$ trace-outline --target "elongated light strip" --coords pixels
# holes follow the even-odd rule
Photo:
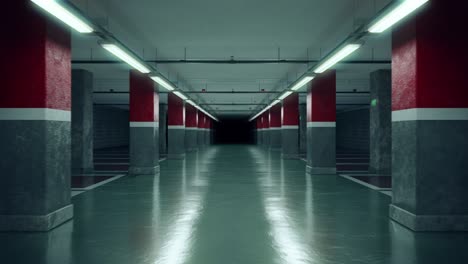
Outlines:
[[[279,99],[274,100],[270,105],[269,104],[267,108],[270,108],[277,104],[281,102]]]
[[[149,73],[150,69],[141,63],[136,59],[121,48],[118,45],[110,43],[104,43],[100,45],[108,51],[134,68],[142,73]]]
[[[348,56],[362,46],[360,45],[362,44],[348,44],[345,46],[328,59],[319,65],[314,71],[316,73],[322,73],[333,66],[340,61]]]
[[[180,98],[184,100],[187,100],[188,99],[185,95],[178,91],[174,91],[173,93]]]
[[[85,21],[79,18],[70,11],[65,7],[61,5],[58,1],[50,0],[30,0],[34,3],[63,22],[77,31],[81,33],[92,33],[94,30],[91,25]]]
[[[314,79],[314,76],[305,76],[305,77],[291,87],[291,90],[296,91],[298,90],[308,83],[313,79]]]
[[[172,84],[171,84],[161,77],[161,76],[154,75],[149,77],[151,78],[151,79],[162,86],[163,87],[169,91],[171,91],[175,90],[175,89]]]
[[[277,99],[282,100],[284,99],[294,92],[290,91],[287,91],[285,92]]]
[[[368,31],[372,33],[380,33],[384,31],[417,9],[429,1],[430,0],[405,0],[394,9],[384,16],[371,26],[369,27]]]

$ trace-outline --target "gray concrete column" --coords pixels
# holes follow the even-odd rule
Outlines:
[[[297,159],[299,156],[299,129],[297,125],[283,125],[281,129],[282,137],[282,158],[285,159]]]
[[[379,175],[391,175],[391,90],[391,70],[378,70],[370,74],[370,95],[371,99],[370,116],[370,157],[369,172]]]
[[[72,166],[72,170],[73,174],[90,173],[94,171],[93,154],[93,75],[90,71],[77,69],[72,71],[72,112],[71,116],[72,120],[72,150],[71,154]]]
[[[165,156],[167,155],[167,109],[167,104],[160,104],[159,107],[159,151],[160,155]]]
[[[197,151],[198,147],[198,110],[194,106],[190,104],[186,104],[185,107],[185,145],[187,152],[190,152]]]
[[[306,103],[300,103],[299,106],[299,154],[304,156],[307,152],[307,107]]]
[[[130,158],[129,175],[153,175],[159,172],[159,99],[159,95],[155,90],[155,83],[146,75],[134,70],[130,71],[130,150]]]
[[[169,93],[168,96],[168,159],[181,159],[185,158],[185,104],[183,100],[173,93]]]
[[[276,150],[280,151],[281,150],[282,142],[281,121],[281,104],[276,104],[270,108],[269,114],[270,122],[269,137],[270,135],[270,150]]]

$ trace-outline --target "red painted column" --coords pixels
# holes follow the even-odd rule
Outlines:
[[[0,169],[2,176],[2,187],[4,191],[0,192],[0,231],[46,231],[52,229],[73,217],[73,206],[70,202],[71,150],[71,68],[70,32],[34,8],[29,0],[3,2],[3,12],[0,20],[4,26],[2,34],[4,38],[0,43],[0,47],[3,52],[0,67],[2,78],[0,101],[0,125],[2,133],[0,140]]]
[[[194,107],[194,106],[190,104],[186,104],[186,124],[185,145],[187,150],[190,151],[195,151],[197,150],[198,140],[198,109]]]
[[[414,231],[468,231],[468,192],[464,191],[468,186],[467,175],[468,161],[468,79],[466,75],[466,63],[468,59],[466,43],[459,34],[466,31],[466,16],[467,4],[463,1],[432,0],[415,16],[394,29],[392,40],[392,169],[393,197],[389,216]]]
[[[270,124],[269,137],[270,135],[270,148],[273,150],[281,150],[281,142],[282,138],[281,125],[281,108],[282,108],[281,104],[276,104],[270,108],[269,114]]]
[[[174,94],[169,92],[168,97],[168,158],[173,159],[181,159],[185,157],[185,102]]]
[[[299,154],[299,95],[296,93],[294,93],[284,99],[282,103],[282,111],[281,115],[282,125],[281,129],[282,137],[282,157],[286,159],[297,159]]]
[[[321,74],[317,75],[311,83],[308,90],[307,101],[307,172],[313,174],[336,174],[336,70],[329,70]]]
[[[129,85],[130,95],[130,161],[129,174],[134,175],[152,175],[159,172],[159,95],[155,89],[155,84],[146,74],[142,74],[138,71],[132,70],[130,73],[130,81]]]

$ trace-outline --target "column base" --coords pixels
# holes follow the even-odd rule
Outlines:
[[[184,159],[186,155],[187,154],[183,153],[181,154],[168,154],[167,157],[169,159]]]
[[[336,174],[336,167],[312,167],[308,165],[306,165],[306,173],[309,174]]]
[[[299,159],[299,155],[297,154],[283,154],[285,153],[281,154],[281,158],[284,159],[288,159],[292,160],[295,159]]]
[[[70,204],[59,209],[53,212],[46,215],[0,215],[0,231],[20,231],[39,232],[48,231],[64,223],[73,218],[73,206],[74,205]]]
[[[389,208],[389,215],[391,219],[410,229],[414,231],[468,231],[468,215],[416,215],[408,211],[398,207],[392,204]]]
[[[158,174],[160,171],[160,167],[158,164],[157,166],[151,167],[138,167],[130,166],[129,169],[128,174],[133,176],[138,175],[151,175]]]

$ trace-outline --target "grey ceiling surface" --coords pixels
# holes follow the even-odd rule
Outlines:
[[[318,60],[347,36],[358,25],[371,17],[390,1],[387,0],[295,0],[291,1],[277,0],[195,0],[134,0],[73,0],[74,4],[97,23],[101,24],[145,60],[245,60]],[[191,96],[217,116],[232,115],[249,117],[269,99],[278,94],[261,92],[281,91],[313,64],[283,63],[261,64],[210,64],[180,63],[164,64],[153,64],[167,77],[176,83]],[[121,64],[74,63],[73,68],[86,69],[94,73],[96,92],[122,92],[117,94],[95,93],[95,102],[101,104],[117,104],[121,107],[128,103],[128,66]],[[390,64],[365,63],[359,64],[341,64],[337,66],[337,91],[369,91],[369,73],[377,69],[390,68]],[[96,37],[73,34],[72,45],[72,56],[74,61],[82,60],[94,61],[115,59],[98,45]],[[348,59],[369,61],[380,60],[389,61],[391,57],[391,39],[389,33],[366,41],[365,45]],[[369,103],[368,94],[349,94],[337,93],[337,109],[346,109]],[[161,101],[165,102],[167,96],[161,96]],[[200,93],[203,88],[208,93]]]

